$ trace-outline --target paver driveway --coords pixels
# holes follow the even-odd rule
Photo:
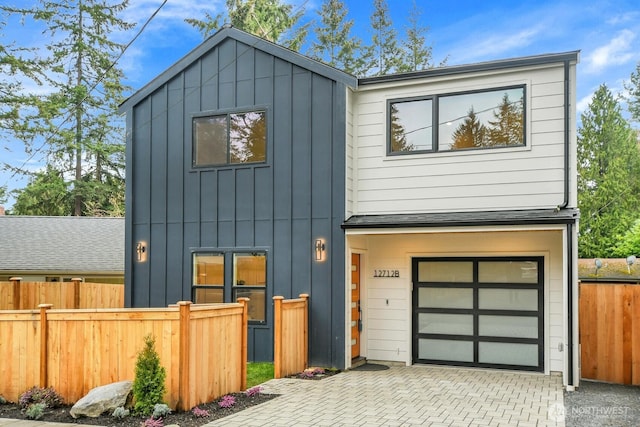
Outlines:
[[[272,380],[264,384],[264,392],[282,394],[278,398],[209,424],[208,427],[219,426],[408,426],[415,425],[438,426],[509,426],[564,426],[563,395],[561,376],[458,368],[423,366],[393,366],[386,370],[372,371],[351,370],[318,381],[312,380],[286,379]]]

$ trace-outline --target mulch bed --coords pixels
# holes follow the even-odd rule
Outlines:
[[[233,414],[255,405],[269,401],[278,395],[260,394],[249,397],[242,393],[233,393],[236,402],[231,408],[221,408],[216,401],[197,406],[208,411],[210,415],[205,417],[195,417],[191,411],[172,413],[163,418],[163,425],[176,424],[182,427],[198,427],[213,421]],[[82,417],[74,420],[69,413],[71,406],[63,406],[53,409],[48,409],[39,421],[76,424],[84,424],[106,426],[140,427],[147,417],[131,416],[121,419],[114,418],[108,413],[96,418]],[[15,404],[0,404],[0,418],[26,419],[19,406]]]

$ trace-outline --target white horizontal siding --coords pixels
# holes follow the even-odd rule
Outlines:
[[[429,80],[361,86],[353,96],[354,108],[353,124],[355,150],[353,192],[353,214],[369,214],[553,208],[564,201],[564,71],[561,64],[464,76],[440,77]],[[387,156],[387,101],[391,99],[518,85],[526,85],[526,146],[458,152],[445,152]]]
[[[532,255],[545,257],[544,285],[545,371],[564,371],[565,357],[568,353],[564,339],[566,320],[563,314],[565,303],[562,289],[567,286],[563,266],[564,247],[562,230],[548,231],[520,231],[461,233],[450,233],[349,236],[347,245],[352,249],[357,247],[365,251],[361,275],[363,298],[363,334],[364,356],[370,359],[411,363],[412,329],[411,257],[431,256],[505,256]],[[375,269],[399,270],[399,278],[373,278]]]

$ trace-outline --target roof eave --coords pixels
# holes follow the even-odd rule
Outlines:
[[[423,78],[441,76],[449,76],[474,72],[491,71],[550,64],[554,63],[575,62],[579,62],[579,56],[580,50],[566,52],[537,55],[518,58],[507,59],[483,62],[472,64],[459,65],[439,67],[420,71],[362,78],[358,80],[358,85],[361,86],[379,83],[386,83],[403,81]]]

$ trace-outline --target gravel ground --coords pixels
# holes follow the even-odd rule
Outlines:
[[[620,385],[581,380],[580,385],[576,391],[564,393],[565,417],[566,427],[592,427],[611,426],[622,427],[631,426],[635,427],[640,426],[640,387]]]

